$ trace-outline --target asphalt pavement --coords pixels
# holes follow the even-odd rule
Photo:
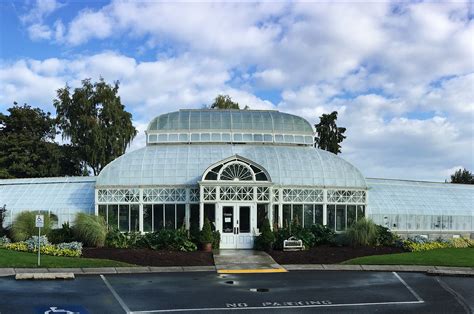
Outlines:
[[[380,312],[385,313],[474,313],[474,277],[440,277],[417,273],[336,271],[291,271],[286,273],[252,274],[217,274],[213,272],[191,272],[144,274],[102,275],[89,275],[77,276],[75,280],[37,281],[16,281],[11,277],[0,278],[0,313],[113,313],[212,312],[275,312],[282,313],[311,312],[364,313]]]

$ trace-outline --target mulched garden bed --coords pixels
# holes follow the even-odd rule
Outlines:
[[[190,252],[170,251],[157,251],[146,249],[126,249],[104,248],[84,248],[82,256],[88,258],[97,258],[114,260],[142,266],[213,266],[214,262],[212,253],[199,251]]]
[[[393,247],[346,247],[324,246],[320,246],[308,250],[291,252],[275,251],[268,252],[278,264],[334,264],[358,257],[374,255],[401,253],[406,252],[405,249]]]

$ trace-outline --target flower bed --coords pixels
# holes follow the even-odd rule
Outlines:
[[[39,238],[40,244],[40,251],[42,254],[55,256],[78,257],[82,256],[82,243],[78,242],[62,243],[55,245],[49,242],[46,236],[42,236]],[[0,240],[0,247],[5,249],[24,252],[38,252],[38,236],[34,236],[26,241],[11,243],[8,238]]]

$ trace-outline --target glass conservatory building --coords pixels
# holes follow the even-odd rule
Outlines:
[[[165,228],[200,228],[207,217],[221,234],[221,248],[252,248],[254,238],[258,233],[266,216],[273,226],[283,226],[295,220],[306,227],[319,222],[340,233],[361,217],[368,216],[376,222],[402,234],[425,234],[435,236],[442,234],[471,235],[474,228],[474,186],[453,184],[381,179],[366,179],[357,168],[336,155],[313,147],[313,129],[307,121],[300,117],[276,111],[236,110],[181,110],[156,117],[148,124],[146,146],[123,155],[106,166],[97,177],[0,180],[0,204],[6,204],[10,223],[16,212],[23,210],[49,210],[57,215],[60,223],[71,219],[71,215],[77,211],[94,212],[104,217],[110,225],[116,226],[122,231],[152,232]]]

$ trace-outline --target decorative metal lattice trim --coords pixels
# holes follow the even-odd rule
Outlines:
[[[139,191],[138,187],[134,189],[98,189],[98,202],[101,203],[119,202],[136,203],[140,201]]]
[[[143,190],[143,202],[147,202],[151,203],[158,202],[186,202],[186,188],[149,188]]]
[[[270,199],[270,188],[268,187],[257,187],[257,201],[269,201]]]
[[[283,189],[282,194],[283,198],[282,202],[297,202],[318,203],[323,203],[323,190],[313,189],[303,189],[293,188],[291,189]]]
[[[225,166],[220,174],[219,180],[232,181],[252,181],[254,176],[253,177],[253,172],[250,168],[250,167],[244,164],[240,163],[232,163],[230,164]]]
[[[226,186],[220,188],[220,199],[224,201],[252,201],[254,198],[253,191],[253,187],[247,186]]]
[[[280,190],[278,189],[273,189],[273,201],[275,202],[279,202],[279,200]]]
[[[217,190],[217,188],[215,187],[204,187],[203,190],[203,200],[207,201],[216,200],[217,196],[216,194]]]
[[[350,190],[328,190],[327,193],[327,202],[330,203],[346,203],[365,204],[366,202],[366,191]]]
[[[199,188],[191,188],[189,191],[189,198],[190,202],[199,202],[200,200],[200,195]]]

